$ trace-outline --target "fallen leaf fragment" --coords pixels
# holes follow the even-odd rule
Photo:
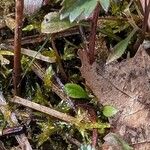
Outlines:
[[[88,59],[85,51],[79,51],[79,56],[82,62],[82,66],[80,69],[82,75],[85,79],[87,85],[93,92],[98,99],[101,104],[106,105],[110,105],[114,107],[119,111],[114,117],[110,119],[112,126],[117,134],[122,136],[125,141],[134,146],[135,150],[150,150],[150,119],[149,115],[150,101],[150,83],[149,85],[150,77],[150,57],[142,46],[140,46],[135,56],[134,57],[123,61],[119,63],[115,62],[108,65],[104,65],[103,67],[96,62],[91,65],[88,63]],[[141,147],[138,145],[144,145]],[[149,149],[146,148],[149,147]]]

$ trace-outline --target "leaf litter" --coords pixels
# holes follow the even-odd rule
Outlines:
[[[85,80],[87,85],[92,91],[94,95],[98,98],[98,102],[104,105],[110,105],[114,107],[119,111],[114,117],[109,119],[110,123],[112,124],[113,132],[114,132],[123,137],[123,139],[133,146],[136,150],[140,150],[147,149],[150,145],[150,123],[149,110],[150,88],[149,84],[150,76],[150,57],[145,50],[141,44],[135,56],[132,58],[124,60],[121,62],[113,62],[109,64],[102,67],[99,64],[95,62],[91,66],[88,62],[88,59],[86,55],[85,51],[79,51],[79,56],[82,62],[82,66],[80,69],[82,75]]]

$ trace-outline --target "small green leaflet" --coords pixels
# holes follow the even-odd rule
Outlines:
[[[108,11],[109,6],[110,4],[110,0],[63,0],[62,4],[63,6],[61,12],[60,18],[63,19],[67,17],[69,17],[70,22],[74,22],[75,20],[79,21],[80,20],[87,19],[92,13],[96,7],[98,2],[101,4],[102,8],[106,11]]]
[[[87,99],[89,98],[87,92],[80,86],[76,84],[72,83],[67,83],[66,85],[65,83],[64,89],[67,95],[72,98],[77,98],[82,99],[80,98]]]
[[[40,29],[40,25],[38,23],[36,24],[32,24],[28,25],[21,30],[23,31],[31,31],[35,29]]]
[[[100,3],[103,9],[107,12],[109,8],[110,4],[110,0],[99,0]]]
[[[109,117],[111,117],[115,115],[118,111],[117,109],[111,106],[107,105],[103,107],[103,111],[102,111],[104,116]]]
[[[77,25],[77,23],[70,23],[70,21],[66,19],[62,20],[60,20],[60,17],[58,12],[52,12],[50,13],[49,13],[45,16],[43,21],[41,25],[41,32],[44,33],[52,34],[53,33],[57,33],[68,29],[72,27]]]
[[[115,46],[113,49],[114,49],[112,53],[108,56],[108,58],[106,62],[106,64],[108,64],[117,59],[120,58],[125,51],[133,35],[136,33],[137,29],[137,28],[133,29],[132,32],[127,36],[129,37],[127,37],[123,40],[121,41],[116,45]]]

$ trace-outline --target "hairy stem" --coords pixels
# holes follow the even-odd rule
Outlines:
[[[95,51],[95,46],[96,34],[97,24],[100,8],[100,4],[98,3],[96,8],[95,9],[91,25],[91,29],[89,41],[89,52],[88,53],[90,65],[91,64],[94,62],[95,58],[94,59],[95,55],[94,57]]]
[[[15,13],[16,11],[15,17],[16,25],[15,29],[14,44],[14,73],[13,77],[14,89],[14,94],[16,95],[20,95],[20,92],[21,88],[19,84],[20,83],[21,75],[21,44],[22,28],[23,13],[24,1],[22,0],[16,0]]]

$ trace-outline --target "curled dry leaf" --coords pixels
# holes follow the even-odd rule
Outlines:
[[[150,57],[141,45],[134,57],[123,61],[119,63],[112,63],[108,65],[105,65],[102,67],[96,62],[91,65],[89,63],[85,51],[79,51],[79,55],[82,62],[81,73],[85,79],[87,84],[103,105],[110,105],[114,107],[119,111],[114,117],[110,119],[112,126],[117,134],[119,134],[130,144],[137,150],[142,150],[146,148],[146,147],[150,147],[150,125],[149,108],[150,100],[149,102],[150,96],[150,88],[149,84],[150,76]]]

